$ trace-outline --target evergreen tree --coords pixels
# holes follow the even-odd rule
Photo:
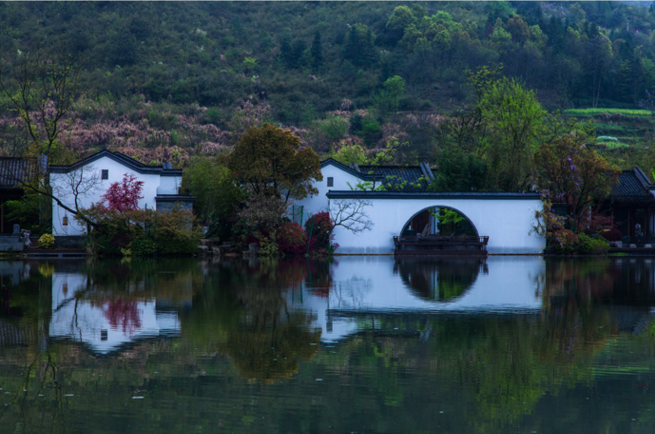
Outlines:
[[[301,39],[294,41],[293,48],[293,52],[292,67],[297,68],[301,68],[306,66],[305,52],[307,49],[307,45],[305,41]]]
[[[292,44],[292,39],[290,34],[284,33],[280,39],[280,58],[284,64],[288,68],[294,68],[294,54]]]
[[[344,59],[351,61],[355,66],[360,67],[372,66],[377,60],[377,52],[374,43],[374,37],[371,30],[364,24],[359,23],[352,26],[346,36],[344,52]]]
[[[322,51],[321,36],[320,31],[316,31],[311,48],[311,66],[314,71],[318,71],[322,67],[324,60]]]

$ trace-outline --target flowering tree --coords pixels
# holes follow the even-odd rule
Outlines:
[[[563,231],[572,231],[577,233],[599,219],[592,213],[593,205],[610,194],[612,188],[618,181],[619,171],[608,164],[606,160],[570,135],[564,135],[549,143],[543,144],[535,156],[536,166],[536,180],[544,201],[544,210],[538,215],[540,222],[538,232],[550,239],[561,237]],[[567,213],[555,213],[552,204],[561,204]]]
[[[125,211],[138,209],[138,201],[144,197],[141,194],[144,182],[139,180],[132,174],[124,174],[122,182],[118,182],[112,183],[106,193],[102,196],[103,202],[108,203],[107,208],[111,210],[115,210],[121,213]]]

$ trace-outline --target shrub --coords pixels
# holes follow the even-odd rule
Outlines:
[[[319,212],[308,219],[305,223],[305,232],[310,238],[310,250],[315,251],[321,249],[325,249],[329,251],[332,246],[333,248],[331,241],[333,240],[334,236],[333,232],[334,224],[330,217],[328,212]]]
[[[608,229],[610,230],[605,230],[600,232],[599,235],[609,241],[621,241],[622,239],[622,234],[620,230],[616,229]]]
[[[150,239],[146,238],[137,238],[130,243],[130,249],[133,256],[148,256],[153,255],[156,251],[156,245],[154,241]]]
[[[307,248],[307,235],[298,223],[288,222],[280,227],[277,233],[277,240],[279,249],[285,254],[292,255],[298,255],[304,253]]]
[[[562,229],[554,231],[552,235],[548,241],[549,246],[548,251],[549,249],[552,253],[561,254],[571,254],[575,252],[576,248],[579,238],[573,231],[566,229]]]
[[[198,225],[194,225],[194,221],[192,212],[175,208],[166,212],[157,213],[155,236],[156,249],[158,253],[165,254],[192,254],[196,252],[201,234],[202,230]]]
[[[578,235],[578,241],[576,247],[576,251],[581,254],[587,254],[600,255],[605,254],[609,251],[610,247],[608,241],[602,238],[593,238],[583,233]]]
[[[89,246],[101,255],[124,255],[129,249],[132,255],[148,255],[155,252],[163,254],[193,254],[197,249],[202,229],[195,223],[191,212],[175,208],[169,211],[159,212],[152,210],[142,210],[126,211],[122,213],[101,207],[87,210],[87,215],[98,225],[87,237]]]
[[[39,247],[42,249],[53,249],[55,246],[55,239],[53,235],[49,234],[44,234],[39,238],[38,243]]]

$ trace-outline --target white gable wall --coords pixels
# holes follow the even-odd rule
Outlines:
[[[304,206],[304,221],[318,212],[328,210],[328,200],[326,195],[330,190],[337,191],[348,191],[355,187],[358,183],[362,182],[362,179],[350,173],[343,170],[339,167],[334,165],[329,164],[321,168],[323,180],[313,185],[318,189],[318,194],[306,198],[295,203],[296,209],[300,206]],[[333,187],[327,187],[329,177],[333,178]]]
[[[181,176],[161,176],[159,185],[157,188],[157,194],[161,195],[178,194],[179,188],[180,188],[182,179]]]
[[[177,194],[177,177],[162,177],[158,174],[142,174],[106,156],[104,156],[84,166],[82,173],[78,170],[77,174],[83,173],[86,180],[92,177],[97,177],[96,187],[78,199],[81,207],[86,208],[101,201],[101,197],[114,182],[122,182],[124,174],[132,174],[139,180],[144,182],[142,193],[143,198],[139,202],[139,208],[156,209],[155,197],[161,189],[163,194]],[[59,206],[54,200],[53,203],[53,236],[78,236],[86,234],[86,228],[75,220],[73,215]],[[75,171],[68,173],[50,173],[50,183],[56,196],[70,208],[75,209],[75,201],[71,186],[70,177]],[[108,180],[102,180],[101,176],[102,170],[108,170]],[[68,218],[68,225],[63,225],[64,216]]]

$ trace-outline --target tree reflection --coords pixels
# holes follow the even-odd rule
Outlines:
[[[136,301],[132,300],[124,300],[119,298],[115,300],[111,300],[105,303],[103,309],[103,314],[110,324],[113,329],[122,329],[122,332],[131,336],[138,330],[141,328],[141,320],[140,315]]]
[[[485,260],[481,259],[426,258],[416,258],[408,259],[396,259],[394,271],[400,274],[402,280],[416,296],[428,301],[451,301],[459,297],[474,284],[481,269],[486,266]]]
[[[215,277],[205,285],[194,301],[194,306],[203,305],[203,310],[194,309],[191,317],[184,317],[184,325],[194,324],[194,345],[205,345],[206,351],[210,348],[231,357],[242,376],[248,379],[254,379],[267,383],[288,378],[298,371],[300,361],[310,361],[317,352],[321,334],[320,329],[313,329],[311,325],[315,318],[309,311],[289,308],[287,297],[289,291],[301,290],[301,285],[309,279],[323,287],[329,280],[319,271],[327,268],[319,266],[311,267],[306,259],[295,258],[284,260],[266,260],[225,262],[218,264]],[[218,334],[196,329],[211,323],[220,330]],[[207,321],[208,316],[215,319]],[[200,337],[205,337],[204,343]]]

